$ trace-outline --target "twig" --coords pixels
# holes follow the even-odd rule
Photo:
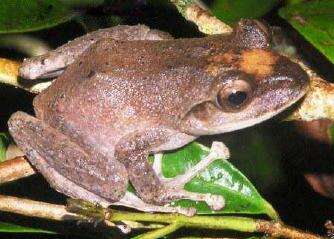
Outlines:
[[[143,235],[143,238],[157,238],[175,231],[172,229],[177,229],[181,227],[199,228],[221,230],[232,230],[242,232],[257,233],[259,232],[267,234],[271,236],[278,237],[298,239],[320,239],[324,238],[314,234],[303,232],[299,230],[285,225],[281,222],[259,220],[245,217],[227,216],[197,216],[189,217],[178,214],[159,214],[137,213],[132,213],[113,211],[111,209],[110,213],[106,214],[106,219],[110,221],[117,221],[130,219],[136,221],[149,222],[151,221],[170,224],[169,226]],[[150,235],[150,237],[146,237],[146,235]],[[153,237],[153,235],[157,235],[157,237]]]
[[[14,158],[20,156],[24,156],[24,153],[22,151],[17,145],[13,144],[9,144],[7,147],[5,156],[5,160],[13,159]]]
[[[59,221],[63,221],[84,220],[90,219],[85,216],[70,212],[66,209],[67,207],[63,205],[52,204],[43,202],[26,199],[14,197],[10,196],[0,195],[0,211],[6,211],[4,212],[14,213],[22,215],[31,217],[35,217],[52,220]],[[147,225],[128,219],[129,220],[122,220],[120,221],[133,229],[153,229],[162,228],[162,224],[154,223]],[[113,227],[117,226],[110,220],[106,225]],[[104,220],[104,218],[101,219]]]
[[[18,70],[20,63],[13,61],[1,58],[0,59],[0,82],[5,84],[9,84],[16,87],[20,87],[18,81],[17,82],[18,74]]]
[[[306,71],[310,78],[310,88],[303,100],[296,110],[286,119],[289,120],[301,120],[308,121],[326,118],[334,121],[334,84],[328,82],[323,79],[301,61],[296,59],[294,60]]]
[[[37,217],[41,218],[54,220],[58,221],[79,219],[83,218],[75,214],[67,212],[65,206],[36,201],[9,196],[0,195],[0,210],[2,211],[19,214],[32,217]]]
[[[221,21],[212,14],[200,1],[196,0],[170,0],[176,6],[179,11],[187,20],[195,23],[198,27],[200,31],[206,34],[230,34],[233,29],[228,25]]]
[[[278,222],[274,222],[261,220],[258,220],[257,225],[257,230],[258,232],[262,232],[278,238],[280,237],[298,239],[313,239],[326,238],[324,237],[320,237],[316,235],[299,230],[292,227],[287,226]]]
[[[46,82],[38,83],[32,86],[26,86],[20,82],[18,75],[18,69],[20,65],[18,62],[6,59],[0,58],[0,83],[2,83],[14,86],[25,90],[32,93],[39,93],[43,90],[47,88],[51,83],[52,82]]]
[[[1,184],[12,181],[22,178],[30,176],[34,174],[35,174],[35,172],[25,157],[21,156],[14,158],[10,160],[7,160],[1,163],[0,164],[0,184]]]
[[[107,225],[114,225],[119,222],[127,221],[144,222],[154,222],[155,226],[157,223],[168,224],[167,226],[145,234],[137,238],[149,238],[154,239],[170,233],[182,227],[199,228],[221,230],[233,230],[241,232],[258,233],[264,233],[276,237],[281,237],[295,239],[323,239],[323,237],[300,231],[294,228],[286,226],[280,222],[260,220],[245,217],[225,216],[197,216],[189,217],[178,214],[156,214],[136,212],[124,212],[97,207],[91,204],[97,210],[103,210],[94,214],[102,217],[95,219],[107,220],[112,223]],[[65,206],[36,201],[8,196],[0,195],[0,211],[4,211],[29,216],[60,221],[67,220],[81,220],[87,217],[86,213],[80,214],[70,212],[66,210]],[[131,224],[134,225],[144,225],[142,224]]]

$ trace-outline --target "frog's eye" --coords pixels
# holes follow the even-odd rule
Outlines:
[[[250,99],[252,94],[252,88],[249,82],[245,80],[236,80],[232,81],[226,85],[221,89],[220,90],[217,95],[216,102],[221,109],[223,110],[230,111],[234,111],[239,110],[246,106]]]

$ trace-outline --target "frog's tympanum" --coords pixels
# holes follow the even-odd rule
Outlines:
[[[29,160],[44,176],[56,190],[72,197],[79,198],[105,205],[124,205],[147,211],[181,212],[187,214],[195,213],[193,209],[184,209],[165,205],[174,200],[183,198],[206,201],[213,210],[221,209],[225,204],[222,196],[189,192],[183,189],[183,184],[207,166],[211,162],[203,163],[185,173],[182,177],[168,180],[158,175],[147,160],[148,154],[179,148],[202,135],[220,134],[251,126],[272,117],[298,100],[305,94],[308,84],[308,77],[300,67],[287,58],[269,50],[270,36],[268,29],[260,22],[253,20],[242,20],[235,28],[233,34],[227,36],[219,35],[190,39],[173,39],[168,34],[153,30],[145,26],[121,26],[97,31],[76,39],[59,48],[44,55],[26,60],[20,70],[20,76],[31,79],[60,75],[50,87],[34,98],[35,117],[22,112],[14,113],[9,121],[9,130],[15,141],[24,152]],[[129,181],[133,185],[138,196],[126,192]]]

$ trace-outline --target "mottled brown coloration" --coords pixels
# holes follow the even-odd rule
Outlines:
[[[234,54],[230,51],[228,52],[223,54],[221,59],[219,60],[222,62],[226,64],[233,64],[233,62],[237,61],[239,58],[240,57],[236,54]]]
[[[214,36],[202,38],[153,41],[144,40],[122,41],[109,38],[100,38],[76,59],[52,85],[35,98],[34,103],[36,118],[20,112],[13,115],[9,122],[9,129],[16,142],[25,152],[29,159],[57,190],[71,196],[97,202],[116,202],[124,195],[128,178],[134,186],[138,195],[148,203],[164,204],[178,198],[188,198],[209,201],[206,196],[199,196],[181,189],[183,184],[175,182],[173,186],[167,186],[160,180],[146,160],[149,153],[179,148],[201,135],[214,134],[232,131],[256,124],[275,115],[302,97],[306,91],[308,82],[306,75],[297,64],[293,63],[286,58],[270,51],[267,32],[259,22],[247,20],[239,23],[233,34],[229,36]],[[215,210],[222,207],[223,203],[209,206]]]
[[[208,65],[206,69],[206,72],[212,76],[214,77],[218,75],[220,71],[220,67],[219,65],[215,65],[211,64],[213,65]]]

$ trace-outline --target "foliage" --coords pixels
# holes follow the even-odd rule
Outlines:
[[[53,234],[55,233],[47,230],[46,230],[35,228],[22,226],[10,223],[4,222],[0,222],[0,232],[9,233],[42,233]]]
[[[1,0],[0,7],[0,33],[13,33],[33,31],[52,27],[65,22],[71,19],[74,15],[67,7],[57,0],[46,0],[42,1],[36,0]]]
[[[234,23],[241,18],[257,18],[262,16],[271,10],[279,2],[276,0],[248,0],[246,1],[242,0],[217,0],[212,4],[211,8],[215,16],[219,17],[222,21],[229,23]]]
[[[289,5],[284,8],[280,9],[280,15],[285,19],[297,30],[315,47],[321,52],[334,64],[334,1],[330,0],[324,0],[320,1],[301,2],[303,3]]]
[[[229,162],[224,159],[216,159],[205,171],[188,183],[186,184],[185,188],[189,191],[204,193],[210,193],[224,196],[226,202],[226,206],[223,210],[214,212],[209,209],[203,202],[192,202],[188,200],[183,200],[177,204],[187,207],[191,206],[197,208],[199,214],[204,214],[220,213],[225,214],[266,214],[273,219],[277,219],[278,217],[270,204],[261,197],[255,188],[246,177]],[[192,167],[195,165],[204,157],[209,153],[209,149],[202,145],[197,143],[192,143],[175,152],[164,154],[162,161],[162,170],[165,177],[170,178],[184,173],[187,169]]]
[[[0,162],[4,161],[6,158],[6,150],[9,143],[9,141],[8,137],[6,133],[0,133]]]

